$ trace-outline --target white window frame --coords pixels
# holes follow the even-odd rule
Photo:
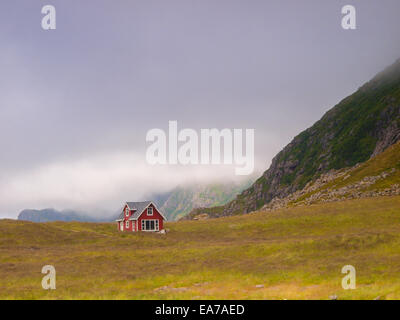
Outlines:
[[[147,210],[147,215],[149,216],[153,216],[153,211],[154,211],[153,207],[148,207]]]
[[[159,231],[159,220],[157,219],[145,219],[141,220],[141,225],[142,229],[140,230],[150,232]],[[154,229],[146,229],[146,221],[154,221]]]
[[[119,223],[119,227],[120,231],[123,231],[124,230],[123,226],[123,222],[122,221]]]
[[[129,217],[129,210],[128,206],[125,210],[125,216],[128,217]]]
[[[125,223],[125,228],[128,229],[129,229],[129,221],[128,219]]]

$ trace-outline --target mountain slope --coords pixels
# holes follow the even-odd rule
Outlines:
[[[197,185],[178,187],[170,192],[168,198],[164,201],[162,206],[160,206],[161,211],[165,213],[169,221],[177,220],[188,214],[192,209],[200,207],[217,206],[223,205],[234,199],[239,193],[250,186],[254,181],[254,179],[248,179],[239,183],[218,183],[207,185]]]
[[[21,212],[18,216],[18,220],[21,220],[35,222],[66,221],[95,222],[100,222],[113,221],[110,219],[101,219],[90,217],[86,215],[72,210],[58,211],[54,209],[46,209],[40,210],[26,209]]]
[[[283,198],[292,193],[303,188],[308,182],[333,169],[339,169],[352,166],[363,162],[380,153],[400,139],[400,59],[363,86],[356,92],[339,103],[310,128],[301,133],[274,158],[270,167],[251,187],[243,192],[234,200],[221,208],[215,208],[208,210],[209,213],[218,216],[246,213],[259,209],[276,197]]]
[[[296,206],[301,206],[321,203],[341,201],[349,199],[354,199],[375,197],[400,195],[400,141],[390,147],[382,153],[361,164],[359,164],[351,168],[342,169],[337,171],[333,170],[327,173],[323,174],[317,179],[308,183],[302,190],[297,191],[282,199],[275,198],[260,210],[274,210]]]

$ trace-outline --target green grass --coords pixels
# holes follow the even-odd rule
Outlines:
[[[118,232],[115,224],[73,223],[35,223],[7,220],[0,221],[0,298],[5,299],[326,299],[335,293],[340,299],[372,299],[379,296],[385,299],[400,299],[400,197],[384,197],[294,208],[268,213],[259,213],[212,220],[175,222],[166,225],[170,232],[165,235],[142,233],[135,234]],[[54,265],[57,272],[57,290],[48,291],[41,288],[41,268],[48,264]],[[357,269],[357,290],[343,290],[341,286],[341,268],[349,263]],[[256,284],[263,284],[265,288],[256,288]]]

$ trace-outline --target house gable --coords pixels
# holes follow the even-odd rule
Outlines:
[[[117,220],[115,221],[124,221],[128,219],[134,214],[135,210],[132,210],[129,206],[128,204],[125,204]],[[126,214],[127,212],[128,209],[129,211],[128,215]]]
[[[141,209],[141,213],[138,209],[134,214],[132,214],[130,219],[128,220],[138,220],[140,217],[153,218],[155,219],[158,218],[162,219],[166,221],[167,220],[163,214],[161,212],[155,205],[153,202],[149,201],[147,205]],[[148,208],[151,208],[153,213],[154,214],[149,214],[148,212]]]

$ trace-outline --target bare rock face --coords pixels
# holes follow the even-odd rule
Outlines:
[[[381,153],[389,147],[395,143],[400,140],[400,104],[396,106],[390,105],[381,115],[381,119],[378,124],[377,137],[378,135],[378,141],[372,156],[373,157]],[[395,99],[391,99],[391,103],[395,103]]]

